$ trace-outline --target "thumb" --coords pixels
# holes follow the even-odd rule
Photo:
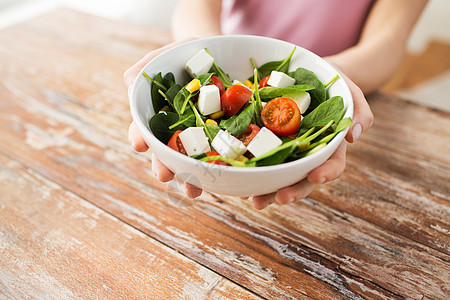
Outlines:
[[[349,88],[352,95],[354,107],[354,111],[353,115],[352,124],[346,136],[346,140],[351,143],[355,142],[359,137],[362,133],[369,129],[373,125],[374,117],[369,105],[361,89],[346,76],[342,74]]]

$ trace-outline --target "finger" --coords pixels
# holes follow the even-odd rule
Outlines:
[[[275,200],[274,193],[270,194],[257,196],[254,196],[252,200],[253,207],[258,210],[261,210],[267,207],[271,204],[275,202]]]
[[[347,142],[343,141],[329,159],[323,164],[309,173],[307,178],[309,182],[316,184],[324,183],[335,179],[341,176],[344,171],[346,163],[346,156]]]
[[[295,202],[300,200],[306,197],[314,190],[315,184],[312,183],[305,179],[295,184],[285,188],[281,189],[276,193],[275,197],[276,201],[280,204],[287,204]]]
[[[156,154],[152,154],[152,170],[155,175],[160,181],[165,182],[171,181],[174,177],[174,173],[169,170],[163,163],[159,161],[155,155]]]
[[[129,130],[128,139],[129,137],[129,142],[132,146],[137,152],[143,152],[147,151],[149,147],[148,146],[142,137],[138,129],[134,123],[133,121],[130,125]]]
[[[369,129],[373,125],[374,117],[369,105],[363,93],[360,88],[347,77],[348,76],[343,75],[348,85],[353,98],[354,110],[352,124],[346,136],[346,140],[352,143],[356,141],[362,133]]]
[[[141,59],[135,64],[127,70],[124,73],[124,81],[126,85],[128,88],[131,86],[142,69],[154,58],[165,51],[179,44],[192,40],[192,38],[189,38],[171,43],[165,46],[150,52]]]
[[[191,184],[187,182],[185,184],[185,188],[186,194],[188,197],[193,198],[199,197],[202,193],[202,189],[199,188],[194,185]]]

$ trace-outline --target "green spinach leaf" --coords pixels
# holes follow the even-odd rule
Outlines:
[[[189,104],[194,114],[196,121],[196,126],[199,127],[204,127],[204,131],[210,142],[212,142],[213,138],[212,134],[209,130],[209,129],[206,125],[202,117],[193,103],[189,99]]]
[[[229,74],[225,73],[216,63],[214,59],[213,65],[209,71],[210,73],[214,73],[222,82],[224,85],[224,86],[226,89],[232,85],[232,82],[230,77]],[[208,54],[212,56],[208,49],[206,47],[205,50]]]
[[[174,98],[173,103],[173,105],[177,113],[181,115],[182,114],[189,110],[189,108],[185,109],[185,112],[182,113],[181,110],[186,99],[189,95],[190,94],[186,89],[185,87],[184,87],[180,89]]]
[[[164,113],[158,113],[152,116],[152,117],[149,121],[149,126],[154,135],[162,142],[166,145],[176,130],[184,130],[187,126],[180,125],[170,129],[169,128],[173,123],[177,122],[179,116],[175,113],[171,112],[166,112],[168,113],[162,112]]]
[[[237,135],[243,133],[248,127],[252,120],[253,114],[254,116],[254,111],[255,109],[253,105],[248,105],[247,107],[243,109],[240,113],[236,114],[230,118],[226,120],[222,120],[220,123],[221,127],[226,129],[230,134]]]
[[[160,72],[153,78],[152,78],[147,74],[144,71],[143,75],[152,83],[150,83],[150,87],[152,102],[153,108],[156,114],[157,113],[167,104],[164,98],[165,97],[160,94],[159,90],[166,92],[167,88],[164,86],[163,79],[161,72]]]
[[[219,126],[210,124],[205,124],[205,126],[208,131],[211,135],[211,138],[214,139],[215,137],[221,129]]]
[[[258,70],[258,80],[260,80],[265,77],[271,74],[272,71],[277,71],[287,73],[289,69],[291,59],[296,49],[295,46],[294,48],[290,54],[283,60],[277,61],[271,61],[264,64],[258,68],[256,67],[256,63],[254,62],[253,58],[250,59],[252,66]],[[248,79],[253,82],[254,80],[254,76],[253,76]]]
[[[256,165],[260,161],[268,158],[273,156],[277,156],[280,151],[284,152],[286,148],[291,148],[296,149],[292,146],[306,145],[322,134],[324,132],[332,125],[333,121],[331,121],[314,133],[311,133],[316,129],[314,128],[309,129],[306,133],[299,137],[295,139],[282,144],[276,148],[271,150],[264,154],[260,156],[252,158],[245,162],[248,165]]]
[[[168,89],[175,84],[175,78],[173,73],[169,72],[164,76],[163,81],[164,86]]]
[[[171,86],[165,94],[169,103],[171,107],[174,107],[174,99],[178,93],[181,89],[182,88],[179,84],[175,84]]]
[[[200,82],[200,86],[204,86],[208,84],[209,82],[210,84],[211,78],[214,74],[212,73],[205,73],[207,74],[203,74],[196,77]]]
[[[277,152],[276,155],[273,155],[258,161],[256,161],[256,165],[259,166],[268,166],[273,165],[280,164],[286,161],[286,160],[297,147],[295,144],[291,146],[283,149]]]
[[[336,125],[339,122],[343,115],[344,107],[343,100],[341,96],[335,96],[322,103],[318,106],[311,112],[302,119],[300,124],[300,128],[310,128],[320,126],[325,126],[329,121],[333,121]]]
[[[253,120],[254,124],[260,127],[264,126],[261,120],[261,113],[263,109],[263,107],[260,95],[259,88],[258,77],[257,72],[258,72],[256,68],[254,70],[254,84],[253,82],[254,87],[250,102],[251,102],[251,104],[254,108]]]
[[[183,86],[178,92],[174,98],[173,102],[173,106],[179,117],[171,126],[171,127],[175,127],[182,124],[188,127],[191,126],[195,126],[196,123],[194,113],[188,105],[182,114],[181,109],[186,99],[190,94]]]
[[[218,77],[222,82],[224,85],[225,89],[226,89],[232,85],[232,82],[230,76],[221,69],[218,65],[214,63],[209,71],[209,72],[214,73],[214,75]]]
[[[303,68],[299,68],[294,71],[295,72],[288,74],[296,80],[296,85],[306,84],[314,87],[314,89],[309,91],[311,98],[311,102],[309,110],[312,110],[320,104],[326,101],[326,89],[322,82],[321,82],[313,72]]]
[[[344,130],[352,124],[352,120],[349,118],[344,118],[340,120],[335,130],[336,133],[338,133]]]
[[[270,99],[284,95],[288,94],[292,94],[309,91],[314,89],[314,87],[310,85],[304,84],[300,85],[296,85],[290,86],[283,88],[268,86],[264,87],[259,90],[259,93],[262,99]]]

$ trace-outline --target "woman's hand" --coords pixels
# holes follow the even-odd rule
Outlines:
[[[354,109],[354,113],[351,126],[347,134],[345,139],[333,154],[326,162],[309,173],[307,178],[291,186],[279,190],[275,193],[253,197],[252,201],[254,209],[263,209],[275,202],[282,204],[288,204],[302,199],[308,196],[313,190],[316,185],[321,184],[339,178],[342,174],[345,168],[346,162],[346,141],[352,143],[356,141],[363,132],[369,129],[372,125],[374,117],[366,100],[361,90],[347,77],[343,75],[350,89],[353,99]]]
[[[174,177],[175,174],[168,169],[164,164],[163,165],[153,153],[152,155],[152,170],[154,174],[160,181],[165,182],[171,181]],[[134,123],[131,123],[129,130],[129,141],[132,146],[136,151],[140,152],[144,152],[148,150],[148,146],[143,139],[140,133]],[[185,185],[185,191],[187,196],[191,198],[195,198],[201,195],[202,191],[201,189],[193,185],[186,182]]]
[[[163,47],[150,52],[124,73],[124,81],[129,91],[137,76],[145,65],[158,55],[171,48],[177,45],[193,39],[187,39],[185,40],[181,40],[167,45]],[[137,152],[146,152],[149,148],[134,123],[131,123],[129,130],[129,141],[131,145]],[[174,174],[157,159],[155,155],[152,155],[152,170],[155,175],[160,181],[165,182],[171,181],[174,177]],[[185,183],[186,195],[192,198],[195,198],[201,195],[202,190],[188,183]]]

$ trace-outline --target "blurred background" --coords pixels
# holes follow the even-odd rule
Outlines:
[[[382,91],[396,93],[408,99],[434,107],[443,108],[450,111],[450,0],[430,0],[428,5],[416,26],[411,36],[404,61],[396,76],[384,87]],[[61,7],[67,7],[105,18],[131,22],[137,24],[169,30],[171,14],[178,0],[67,0],[0,0],[0,29],[7,27],[28,19]]]

